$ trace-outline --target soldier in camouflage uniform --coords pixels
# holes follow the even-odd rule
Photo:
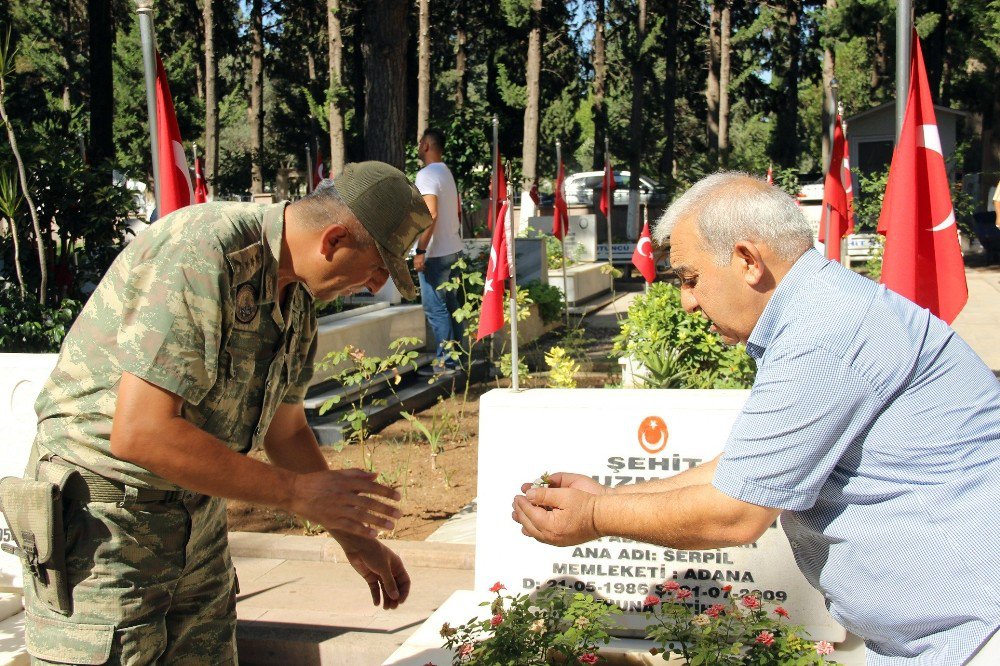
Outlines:
[[[398,499],[398,495],[361,470],[329,470],[305,418],[303,399],[312,375],[317,326],[313,299],[328,300],[367,287],[376,292],[391,276],[403,294],[412,299],[414,291],[403,256],[431,219],[420,195],[397,169],[378,162],[354,163],[300,202],[269,205],[219,203],[188,207],[169,215],[138,236],[114,262],[67,336],[57,364],[36,404],[40,424],[25,478],[33,478],[42,461],[67,466],[83,481],[65,486],[63,498],[69,607],[55,607],[26,584],[26,641],[35,663],[126,664],[235,664],[235,574],[228,550],[225,497],[278,507],[325,526],[342,545],[351,563],[370,586],[373,602],[394,609],[408,594],[410,580],[399,558],[374,538],[374,528],[391,528],[399,510],[376,498]],[[272,465],[242,456],[257,444],[265,448]]]

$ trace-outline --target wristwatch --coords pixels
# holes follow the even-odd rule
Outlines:
[[[426,254],[427,250],[425,249],[416,248],[413,252],[417,255],[421,255]]]

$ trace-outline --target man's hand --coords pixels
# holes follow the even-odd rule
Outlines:
[[[514,501],[512,519],[522,525],[522,533],[544,543],[559,546],[577,545],[600,537],[594,523],[594,507],[598,496],[584,490],[568,488],[533,488],[526,491],[525,495],[516,497]]]
[[[407,599],[410,587],[410,578],[400,558],[378,540],[358,538],[338,532],[333,534],[343,548],[350,563],[368,584],[371,592],[373,604],[377,606],[381,603],[386,610],[395,609]]]
[[[290,508],[293,512],[332,531],[337,531],[371,539],[376,536],[375,527],[390,531],[394,526],[394,519],[401,515],[400,510],[368,495],[400,500],[400,496],[395,490],[374,481],[376,474],[357,469],[344,469],[313,472],[297,475],[293,487],[293,497]]]
[[[609,488],[595,481],[590,477],[578,474],[558,472],[547,476],[550,483],[549,488],[569,488],[579,490],[594,495],[602,495],[610,492]],[[533,487],[533,483],[526,483],[521,486],[521,492],[526,493]]]
[[[419,273],[424,271],[426,259],[426,254],[415,254],[413,260],[413,265],[415,272]]]

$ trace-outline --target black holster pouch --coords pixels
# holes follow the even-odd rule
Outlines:
[[[66,615],[71,613],[71,599],[65,563],[65,529],[63,523],[63,489],[73,476],[78,474],[75,469],[44,459],[37,464],[36,480],[28,480],[17,477],[4,477],[0,482],[0,506],[10,528],[16,547],[3,543],[3,549],[20,557],[24,568],[24,585],[32,585],[36,597],[54,611]]]

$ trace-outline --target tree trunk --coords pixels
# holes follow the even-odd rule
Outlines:
[[[417,127],[417,141],[419,141],[428,125],[430,113],[430,33],[429,0],[419,0],[418,65],[418,94]]]
[[[596,12],[592,62],[594,69],[593,96],[592,116],[594,125],[594,145],[592,165],[593,170],[602,170],[604,163],[603,148],[608,131],[608,121],[606,104],[605,100],[607,71],[605,32],[605,0],[596,0]],[[670,6],[676,4],[671,2]]]
[[[204,0],[203,19],[205,40],[204,45],[205,59],[205,178],[210,199],[216,196],[216,185],[219,151],[218,137],[219,133],[218,102],[217,92],[218,70],[214,46],[214,0]]]
[[[772,80],[772,89],[775,96],[776,120],[775,127],[772,137],[772,154],[782,167],[797,167],[798,157],[798,93],[799,61],[801,48],[800,19],[802,0],[787,0],[779,6],[776,33],[776,43],[774,48],[775,70]]]
[[[872,90],[878,90],[889,84],[889,58],[888,54],[890,49],[886,26],[880,22],[875,27],[875,46],[874,67],[871,74],[871,86]]]
[[[729,87],[731,75],[731,52],[730,43],[731,21],[731,10],[728,0],[721,3],[723,7],[720,18],[720,70],[719,93],[719,135],[718,148],[722,167],[728,167],[729,145]]]
[[[534,203],[528,194],[537,176],[538,135],[540,90],[541,48],[541,18],[542,0],[532,0],[531,9],[531,27],[528,44],[526,78],[527,100],[524,116],[523,145],[522,160],[523,166],[522,179],[521,218],[522,222],[534,214]]]
[[[679,11],[677,2],[668,2],[666,7],[664,43],[664,56],[665,66],[663,108],[664,125],[663,129],[665,138],[660,171],[667,175],[666,184],[668,198],[672,195],[675,182],[675,135],[677,84],[677,54],[678,20]]]
[[[822,134],[821,139],[821,153],[822,165],[824,173],[828,170],[832,143],[832,121],[831,112],[834,103],[832,94],[831,83],[835,76],[835,65],[834,54],[831,47],[828,43],[824,48],[822,70],[823,103],[821,113]],[[828,12],[837,8],[837,0],[826,0],[825,6]]]
[[[114,38],[110,0],[87,0],[89,26],[90,70],[90,160],[92,165],[97,167],[114,156],[113,129],[114,108],[112,55]],[[107,176],[110,181],[111,174],[108,168]]]
[[[455,102],[456,110],[460,110],[464,107],[467,97],[468,76],[467,71],[467,45],[468,37],[464,22],[464,16],[465,4],[463,0],[459,0],[457,4],[456,51],[456,81]]]
[[[64,111],[69,111],[72,105],[71,95],[72,79],[71,81],[72,63],[72,55],[75,51],[72,36],[72,17],[73,13],[72,0],[66,0],[64,10],[64,21],[62,40],[62,60],[64,69],[63,74],[62,106]]]
[[[638,238],[641,228],[639,217],[640,174],[644,139],[643,99],[644,85],[644,56],[642,51],[646,35],[647,11],[646,0],[638,0],[635,42],[631,68],[632,88],[632,99],[630,123],[630,176],[626,231],[629,240],[634,240]]]
[[[707,115],[706,121],[707,139],[710,153],[715,154],[718,143],[719,82],[718,75],[720,54],[719,53],[719,25],[721,18],[718,2],[711,4],[709,22],[707,63],[708,67],[706,89]]]
[[[405,168],[406,52],[408,33],[406,0],[369,0],[364,4],[365,24],[363,47],[365,82],[365,106],[364,125],[366,158],[384,161],[400,169]]]
[[[330,177],[336,176],[343,170],[345,159],[344,117],[342,88],[343,62],[343,44],[340,17],[340,0],[327,0],[329,84],[330,88],[328,96],[328,116],[330,136]]]
[[[250,107],[251,143],[251,192],[256,194],[264,193],[263,170],[263,146],[264,124],[263,92],[264,81],[263,62],[263,23],[262,19],[263,9],[262,4],[264,0],[252,0],[250,17],[251,23],[251,92]]]

